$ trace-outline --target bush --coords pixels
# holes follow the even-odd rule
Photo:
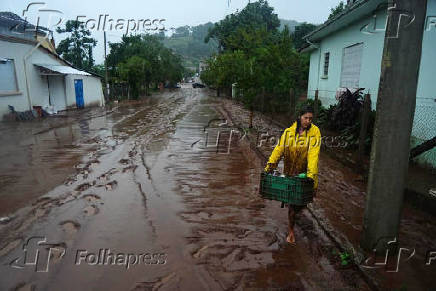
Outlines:
[[[344,141],[346,141],[350,147],[354,148],[358,146],[361,124],[361,112],[363,108],[363,97],[361,91],[364,89],[360,89],[353,93],[348,90],[340,96],[338,104],[329,106],[329,108],[325,108],[319,100],[318,106],[319,110],[317,119],[315,123],[322,128],[334,131],[340,135]],[[375,116],[376,112],[372,111],[369,118],[367,137],[365,141],[365,150],[368,154],[371,151],[372,137],[375,121]],[[306,106],[310,106],[314,107],[314,99],[307,99],[307,100],[297,103],[296,110],[296,114],[298,114],[300,110]]]
[[[361,88],[352,93],[348,89],[339,97],[339,101],[332,111],[329,119],[329,123],[328,125],[330,129],[339,131],[351,126],[354,126],[359,120],[360,113],[362,109],[363,105],[363,97],[361,92],[364,88]]]

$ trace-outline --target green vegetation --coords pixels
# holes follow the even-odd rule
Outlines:
[[[65,28],[57,27],[57,32],[61,34],[66,33],[70,34],[67,38],[61,41],[57,47],[56,51],[62,58],[69,62],[74,66],[82,70],[91,71],[94,65],[93,52],[93,48],[96,46],[97,42],[94,38],[90,37],[91,35],[90,31],[86,29],[83,23],[75,20],[68,20],[65,24]]]
[[[110,43],[110,53],[107,58],[107,62],[111,83],[127,83],[133,98],[137,98],[142,94],[148,95],[150,86],[154,84],[156,88],[159,83],[168,83],[173,84],[178,82],[183,78],[184,70],[180,56],[176,55],[172,50],[165,47],[158,36],[145,35],[123,36],[120,43]]]
[[[329,106],[329,108],[325,108],[322,104],[320,100],[318,100],[318,107],[319,111],[316,123],[320,128],[338,133],[347,144],[349,148],[357,148],[358,146],[361,124],[361,115],[363,108],[363,99],[362,90],[358,90],[353,93],[347,90],[340,96],[337,104]],[[372,134],[375,122],[375,111],[371,111],[369,118],[369,122],[367,130],[367,137],[365,141],[365,150],[368,154],[371,150],[372,138]],[[296,112],[299,112],[301,108],[309,106],[314,108],[315,100],[313,99],[309,99],[297,103],[296,108]]]
[[[304,41],[304,36],[305,36],[311,32],[316,29],[316,25],[304,22],[305,23],[303,23],[296,27],[293,33],[293,39],[295,48],[298,49],[302,48],[306,43],[305,39]]]
[[[350,264],[351,260],[351,255],[349,253],[345,252],[341,253],[340,252],[339,256],[341,260],[341,265],[344,266],[348,266]]]
[[[342,0],[335,8],[331,8],[331,12],[328,18],[328,20],[332,19],[341,13],[347,8]]]
[[[291,32],[295,31],[295,28],[301,25],[302,24],[294,20],[290,20],[280,19],[280,25],[279,29],[280,31],[284,30],[286,26],[288,27]]]
[[[183,57],[183,64],[186,68],[190,68],[193,70],[197,70],[200,60],[209,58],[212,54],[217,52],[218,47],[215,42],[205,43],[204,40],[208,32],[209,28],[213,27],[214,24],[209,22],[205,24],[192,27],[188,26],[178,27],[171,37],[167,37],[162,40],[164,45]]]
[[[239,94],[238,98],[250,109],[277,111],[288,110],[290,89],[292,88],[297,95],[306,90],[309,62],[308,56],[297,52],[293,41],[295,37],[287,26],[281,31],[280,27],[281,23],[274,11],[265,0],[261,0],[257,2],[250,3],[241,11],[227,16],[210,29],[205,41],[217,41],[219,49],[219,53],[212,56],[208,61],[208,68],[201,76],[202,80],[210,86],[230,92],[232,84],[236,83]]]
[[[208,23],[196,26],[184,26],[177,28],[173,34],[169,37],[163,37],[162,41],[165,46],[172,49],[173,51],[182,56],[183,64],[186,68],[197,71],[200,61],[207,59],[218,52],[218,42],[214,40],[209,40],[207,43],[204,41],[208,34],[210,29],[214,29],[214,23],[208,22]],[[304,44],[303,36],[313,30],[317,26],[305,23],[302,24],[293,20],[289,20],[279,19],[280,24],[279,31],[283,31],[287,25],[291,33],[297,30],[301,31],[298,33],[296,32],[294,36],[295,40],[295,45],[297,49],[301,47],[301,44]]]

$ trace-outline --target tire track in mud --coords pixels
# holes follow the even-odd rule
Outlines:
[[[151,274],[139,272],[135,284],[129,281],[126,289],[140,290],[176,289],[185,286],[228,290],[251,288],[309,288],[318,283],[322,286],[330,286],[326,282],[337,279],[336,273],[329,269],[328,263],[322,269],[316,262],[324,259],[319,248],[319,235],[316,226],[304,218],[300,220],[297,235],[306,237],[301,246],[293,249],[284,244],[285,234],[284,220],[277,219],[277,208],[257,197],[257,160],[251,154],[248,145],[237,145],[231,155],[223,155],[203,150],[201,141],[191,147],[192,143],[203,137],[202,127],[195,127],[190,124],[177,130],[175,120],[181,120],[180,124],[191,118],[206,118],[216,112],[217,102],[198,98],[198,94],[192,90],[186,90],[186,98],[181,99],[175,94],[148,110],[141,110],[112,129],[112,138],[97,140],[101,147],[89,156],[87,161],[78,167],[79,173],[64,185],[59,196],[46,197],[33,206],[40,216],[21,229],[20,234],[23,238],[26,232],[38,219],[60,213],[56,208],[62,207],[66,217],[58,222],[56,230],[69,246],[82,239],[91,222],[99,218],[111,218],[105,212],[96,210],[92,205],[99,208],[110,203],[115,206],[127,197],[121,195],[131,195],[138,198],[143,216],[152,233],[145,243],[160,247],[174,256],[165,270]],[[132,182],[137,191],[125,194],[122,190],[124,180]],[[15,250],[22,242],[19,236],[13,236],[8,249]],[[175,203],[177,213],[166,214],[165,203]],[[30,279],[19,282],[27,287],[40,284]],[[322,272],[327,267],[326,276],[315,275],[307,280],[310,272]],[[108,163],[107,156],[117,152],[112,163]],[[128,216],[129,229],[137,217]],[[187,234],[179,229],[181,225],[190,227]],[[334,287],[347,287],[345,283],[339,282]],[[189,117],[184,116],[193,109],[194,114]],[[166,179],[170,181],[170,185],[161,185]],[[119,137],[113,145],[114,136]],[[115,275],[112,280],[117,280],[119,275]],[[130,205],[123,205],[126,211]],[[306,262],[299,267],[298,262]],[[180,225],[176,219],[183,221]],[[122,225],[118,231],[126,227]]]
[[[137,177],[139,171],[147,166],[143,162],[142,157],[147,150],[147,146],[157,137],[165,136],[174,131],[175,125],[172,121],[184,114],[183,112],[184,98],[169,97],[150,109],[144,109],[121,121],[112,128],[112,135],[108,137],[96,137],[86,142],[97,145],[97,149],[90,153],[86,161],[76,165],[77,174],[66,178],[64,185],[58,187],[57,191],[41,198],[28,209],[18,213],[15,218],[5,226],[0,228],[0,233],[7,234],[8,238],[2,241],[0,248],[0,258],[15,250],[22,244],[27,232],[31,231],[35,224],[40,224],[43,218],[59,214],[57,209],[67,204],[72,205],[67,209],[73,209],[78,204],[83,213],[77,212],[68,219],[60,221],[58,231],[51,229],[52,234],[58,232],[69,247],[75,244],[76,237],[84,226],[86,226],[91,218],[99,215],[100,211],[99,206],[104,204],[106,199],[104,193],[100,189],[107,191],[116,190],[119,178],[123,175],[129,175],[138,187],[138,193],[143,197],[145,214],[147,219],[147,195],[142,186],[142,180]],[[113,151],[118,150],[122,146],[128,155],[120,159],[117,166],[108,168],[102,171],[106,166],[105,156]],[[15,284],[17,289],[36,288],[37,284],[29,281]],[[153,283],[156,289],[166,285],[172,277],[162,277]],[[147,223],[156,237],[156,229],[152,220],[148,219]],[[150,174],[150,182],[154,182]]]
[[[192,143],[177,134],[171,138],[171,148],[167,150],[163,156],[170,158],[171,162],[165,167],[161,166],[163,171],[170,170],[171,179],[176,181],[176,194],[182,198],[184,204],[189,210],[180,212],[178,216],[191,226],[191,234],[186,237],[188,253],[194,263],[204,269],[207,275],[203,277],[206,286],[211,283],[211,279],[223,289],[233,289],[243,284],[241,280],[245,277],[247,272],[272,262],[271,253],[279,240],[274,233],[268,230],[259,231],[259,226],[264,223],[261,219],[253,223],[253,211],[259,209],[259,203],[252,194],[243,196],[242,193],[255,193],[256,189],[249,185],[249,181],[241,177],[247,176],[233,160],[234,169],[229,169],[230,175],[223,174],[222,169],[217,165],[227,165],[229,156],[224,156],[220,159],[210,153],[199,152],[195,149],[196,153],[188,152],[184,149],[189,146],[189,151],[192,151]],[[196,138],[198,134],[202,135],[203,123],[195,127],[195,122],[184,120],[182,127],[188,131],[189,138]],[[246,161],[239,155],[237,159],[241,164]],[[213,107],[213,104],[201,104],[207,107]],[[177,274],[186,280],[186,274]],[[222,193],[225,188],[229,193]],[[218,183],[224,183],[221,188]],[[149,172],[155,165],[151,165]],[[218,181],[212,177],[218,177]],[[200,115],[204,113],[194,113]]]
[[[326,224],[310,204],[304,214],[296,221],[297,235],[300,230],[306,238],[315,239],[316,242],[311,242],[309,246],[310,252],[320,258],[327,258],[327,263],[332,264],[334,268],[338,270],[344,282],[351,286],[374,290],[378,290],[377,286],[372,279],[367,276],[357,264],[344,269],[338,266],[338,259],[332,255],[332,252],[338,253],[350,251],[356,255],[355,251],[351,244],[347,243],[345,248],[339,243],[347,240],[342,239],[338,239],[338,233]],[[225,100],[221,104],[221,108],[220,112],[233,123],[236,119],[240,128],[244,122],[244,116],[248,116],[247,112],[238,105],[233,104],[232,101]],[[285,127],[272,119],[266,118],[261,114],[256,114],[253,119],[253,124],[257,132],[268,132],[273,128],[282,128]],[[263,152],[250,140],[250,136],[247,136],[247,140],[251,149],[257,156],[260,161],[260,166],[262,169],[267,159],[264,152]],[[338,183],[338,188],[343,190],[345,183]],[[328,173],[335,181],[338,177],[333,173]],[[361,192],[354,186],[355,193]],[[320,172],[320,180],[325,179]],[[354,206],[361,207],[359,204]],[[357,254],[356,258],[360,257]]]
[[[112,129],[112,135],[105,137],[97,136],[85,141],[86,144],[95,144],[98,148],[94,151],[89,153],[87,160],[76,165],[77,173],[68,177],[64,183],[64,189],[60,192],[66,192],[55,196],[43,196],[37,199],[32,205],[19,210],[15,214],[11,215],[12,219],[6,224],[0,226],[0,234],[3,238],[0,247],[0,258],[18,247],[23,240],[23,233],[39,220],[49,215],[53,209],[76,201],[80,198],[83,198],[88,203],[83,210],[84,216],[91,216],[98,215],[99,211],[96,200],[102,201],[104,198],[88,192],[95,188],[103,187],[107,191],[113,191],[117,186],[118,182],[110,177],[120,172],[124,173],[135,172],[138,165],[129,161],[136,155],[136,146],[131,150],[128,158],[120,160],[120,165],[127,166],[119,169],[113,167],[96,178],[89,180],[94,168],[100,165],[100,158],[110,152],[130,139],[143,135],[144,131],[152,125],[158,125],[164,118],[168,118],[168,114],[158,119],[160,113],[166,113],[177,106],[181,105],[183,98],[175,98],[173,93],[171,96],[160,102],[150,110],[148,106],[136,112],[125,117],[115,124]],[[126,127],[128,132],[130,127],[136,128],[133,135],[118,129]],[[169,127],[164,127],[159,134],[165,133]],[[159,133],[156,130],[150,139]],[[146,195],[140,188],[140,190],[145,199]],[[138,126],[143,131],[137,131]],[[144,119],[141,115],[146,115]],[[85,193],[83,197],[80,196]]]

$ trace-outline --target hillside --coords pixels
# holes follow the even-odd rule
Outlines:
[[[192,26],[186,26],[178,27],[170,37],[166,37],[163,41],[163,44],[167,47],[173,49],[175,52],[183,57],[183,63],[185,67],[197,70],[200,60],[209,58],[213,53],[217,52],[217,45],[213,40],[208,43],[203,42],[206,36],[209,28],[213,27],[214,23],[210,22],[205,24],[191,27]],[[288,25],[291,31],[294,32],[296,26],[302,24],[293,20],[287,20],[281,19],[280,31],[283,29],[285,25]]]

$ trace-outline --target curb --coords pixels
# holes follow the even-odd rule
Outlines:
[[[372,290],[380,290],[379,286],[375,283],[373,279],[364,271],[360,265],[358,258],[363,258],[364,254],[356,250],[354,247],[346,238],[340,239],[332,232],[332,227],[322,221],[322,218],[317,216],[310,205],[307,208],[314,221],[315,221],[322,230],[326,236],[330,239],[337,248],[342,252],[351,250],[353,251],[354,263],[356,269],[363,279],[368,285]],[[248,136],[246,136],[247,140],[250,145],[250,149],[256,153],[264,164],[268,159],[256,146],[250,139]],[[241,129],[242,129],[241,125],[235,122],[232,117],[231,113],[222,105],[220,109],[224,111],[224,115],[229,118],[233,125]],[[265,118],[269,121],[277,126],[282,128],[286,128],[286,126],[276,121]]]

